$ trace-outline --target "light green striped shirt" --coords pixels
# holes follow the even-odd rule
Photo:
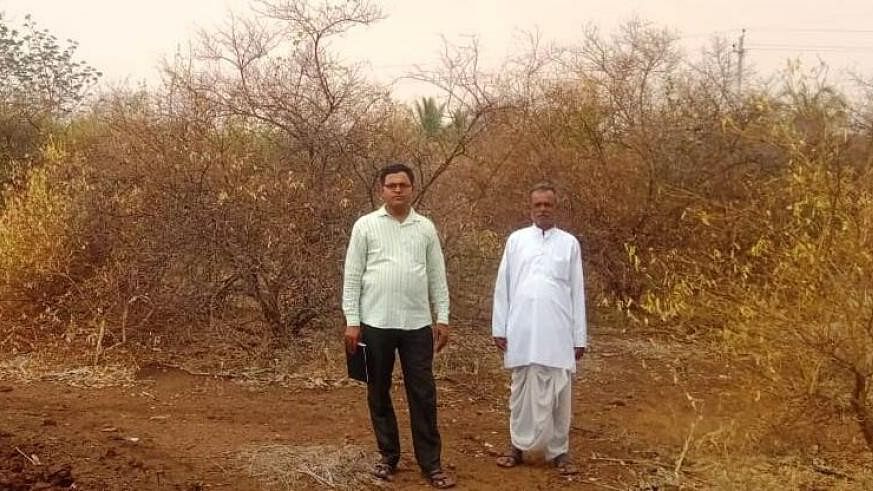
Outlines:
[[[449,323],[449,298],[443,253],[435,227],[431,221],[412,210],[402,223],[390,215],[384,206],[358,219],[353,227],[345,261],[342,308],[349,326],[358,326],[362,323],[373,327],[384,328],[417,329],[433,324],[430,303],[435,305],[438,323]]]

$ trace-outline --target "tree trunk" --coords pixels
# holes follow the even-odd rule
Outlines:
[[[266,279],[256,272],[251,272],[245,277],[247,278],[248,294],[257,301],[264,319],[270,327],[271,337],[270,346],[283,346],[287,341],[287,337],[286,326],[279,307],[278,294],[267,283]]]
[[[855,371],[855,384],[851,403],[861,430],[869,449],[873,452],[873,412],[868,404],[868,394],[870,387],[870,375],[865,374]]]

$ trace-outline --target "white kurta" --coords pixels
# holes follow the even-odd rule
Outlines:
[[[585,347],[587,343],[587,328],[585,312],[584,284],[580,245],[577,239],[568,233],[554,227],[544,232],[535,225],[514,232],[508,239],[498,272],[495,288],[492,317],[492,336],[508,339],[504,360],[505,367],[512,368],[536,364],[548,367],[561,368],[576,372],[574,347]]]

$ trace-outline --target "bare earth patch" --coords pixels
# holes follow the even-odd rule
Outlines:
[[[336,345],[325,345],[311,361],[292,363],[270,361],[258,367],[173,358],[131,366],[108,359],[106,365],[65,367],[34,354],[11,356],[0,363],[0,489],[27,489],[175,490],[356,489],[378,486],[368,473],[376,454],[362,385],[343,378],[341,353]],[[594,333],[592,350],[586,357],[575,382],[571,452],[581,473],[565,479],[535,456],[514,469],[499,469],[494,460],[508,444],[508,378],[486,336],[477,331],[457,331],[457,343],[438,357],[437,372],[445,467],[456,475],[462,489],[536,490],[541,489],[639,490],[700,489],[873,489],[869,455],[851,418],[825,419],[809,430],[778,417],[785,404],[766,391],[755,391],[728,360],[680,344],[654,339],[634,339],[619,333]],[[413,458],[402,386],[398,379],[394,397],[404,451],[392,489],[428,489]]]

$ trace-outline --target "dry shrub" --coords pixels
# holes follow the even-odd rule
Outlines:
[[[31,315],[46,313],[51,315],[54,298],[75,288],[92,266],[87,245],[91,218],[80,205],[81,196],[88,190],[81,176],[70,175],[65,167],[70,159],[61,148],[51,145],[44,149],[44,163],[20,178],[23,183],[21,191],[10,193],[6,201],[6,207],[0,219],[0,270],[2,274],[0,289],[5,307],[2,311],[7,315],[17,311]]]

